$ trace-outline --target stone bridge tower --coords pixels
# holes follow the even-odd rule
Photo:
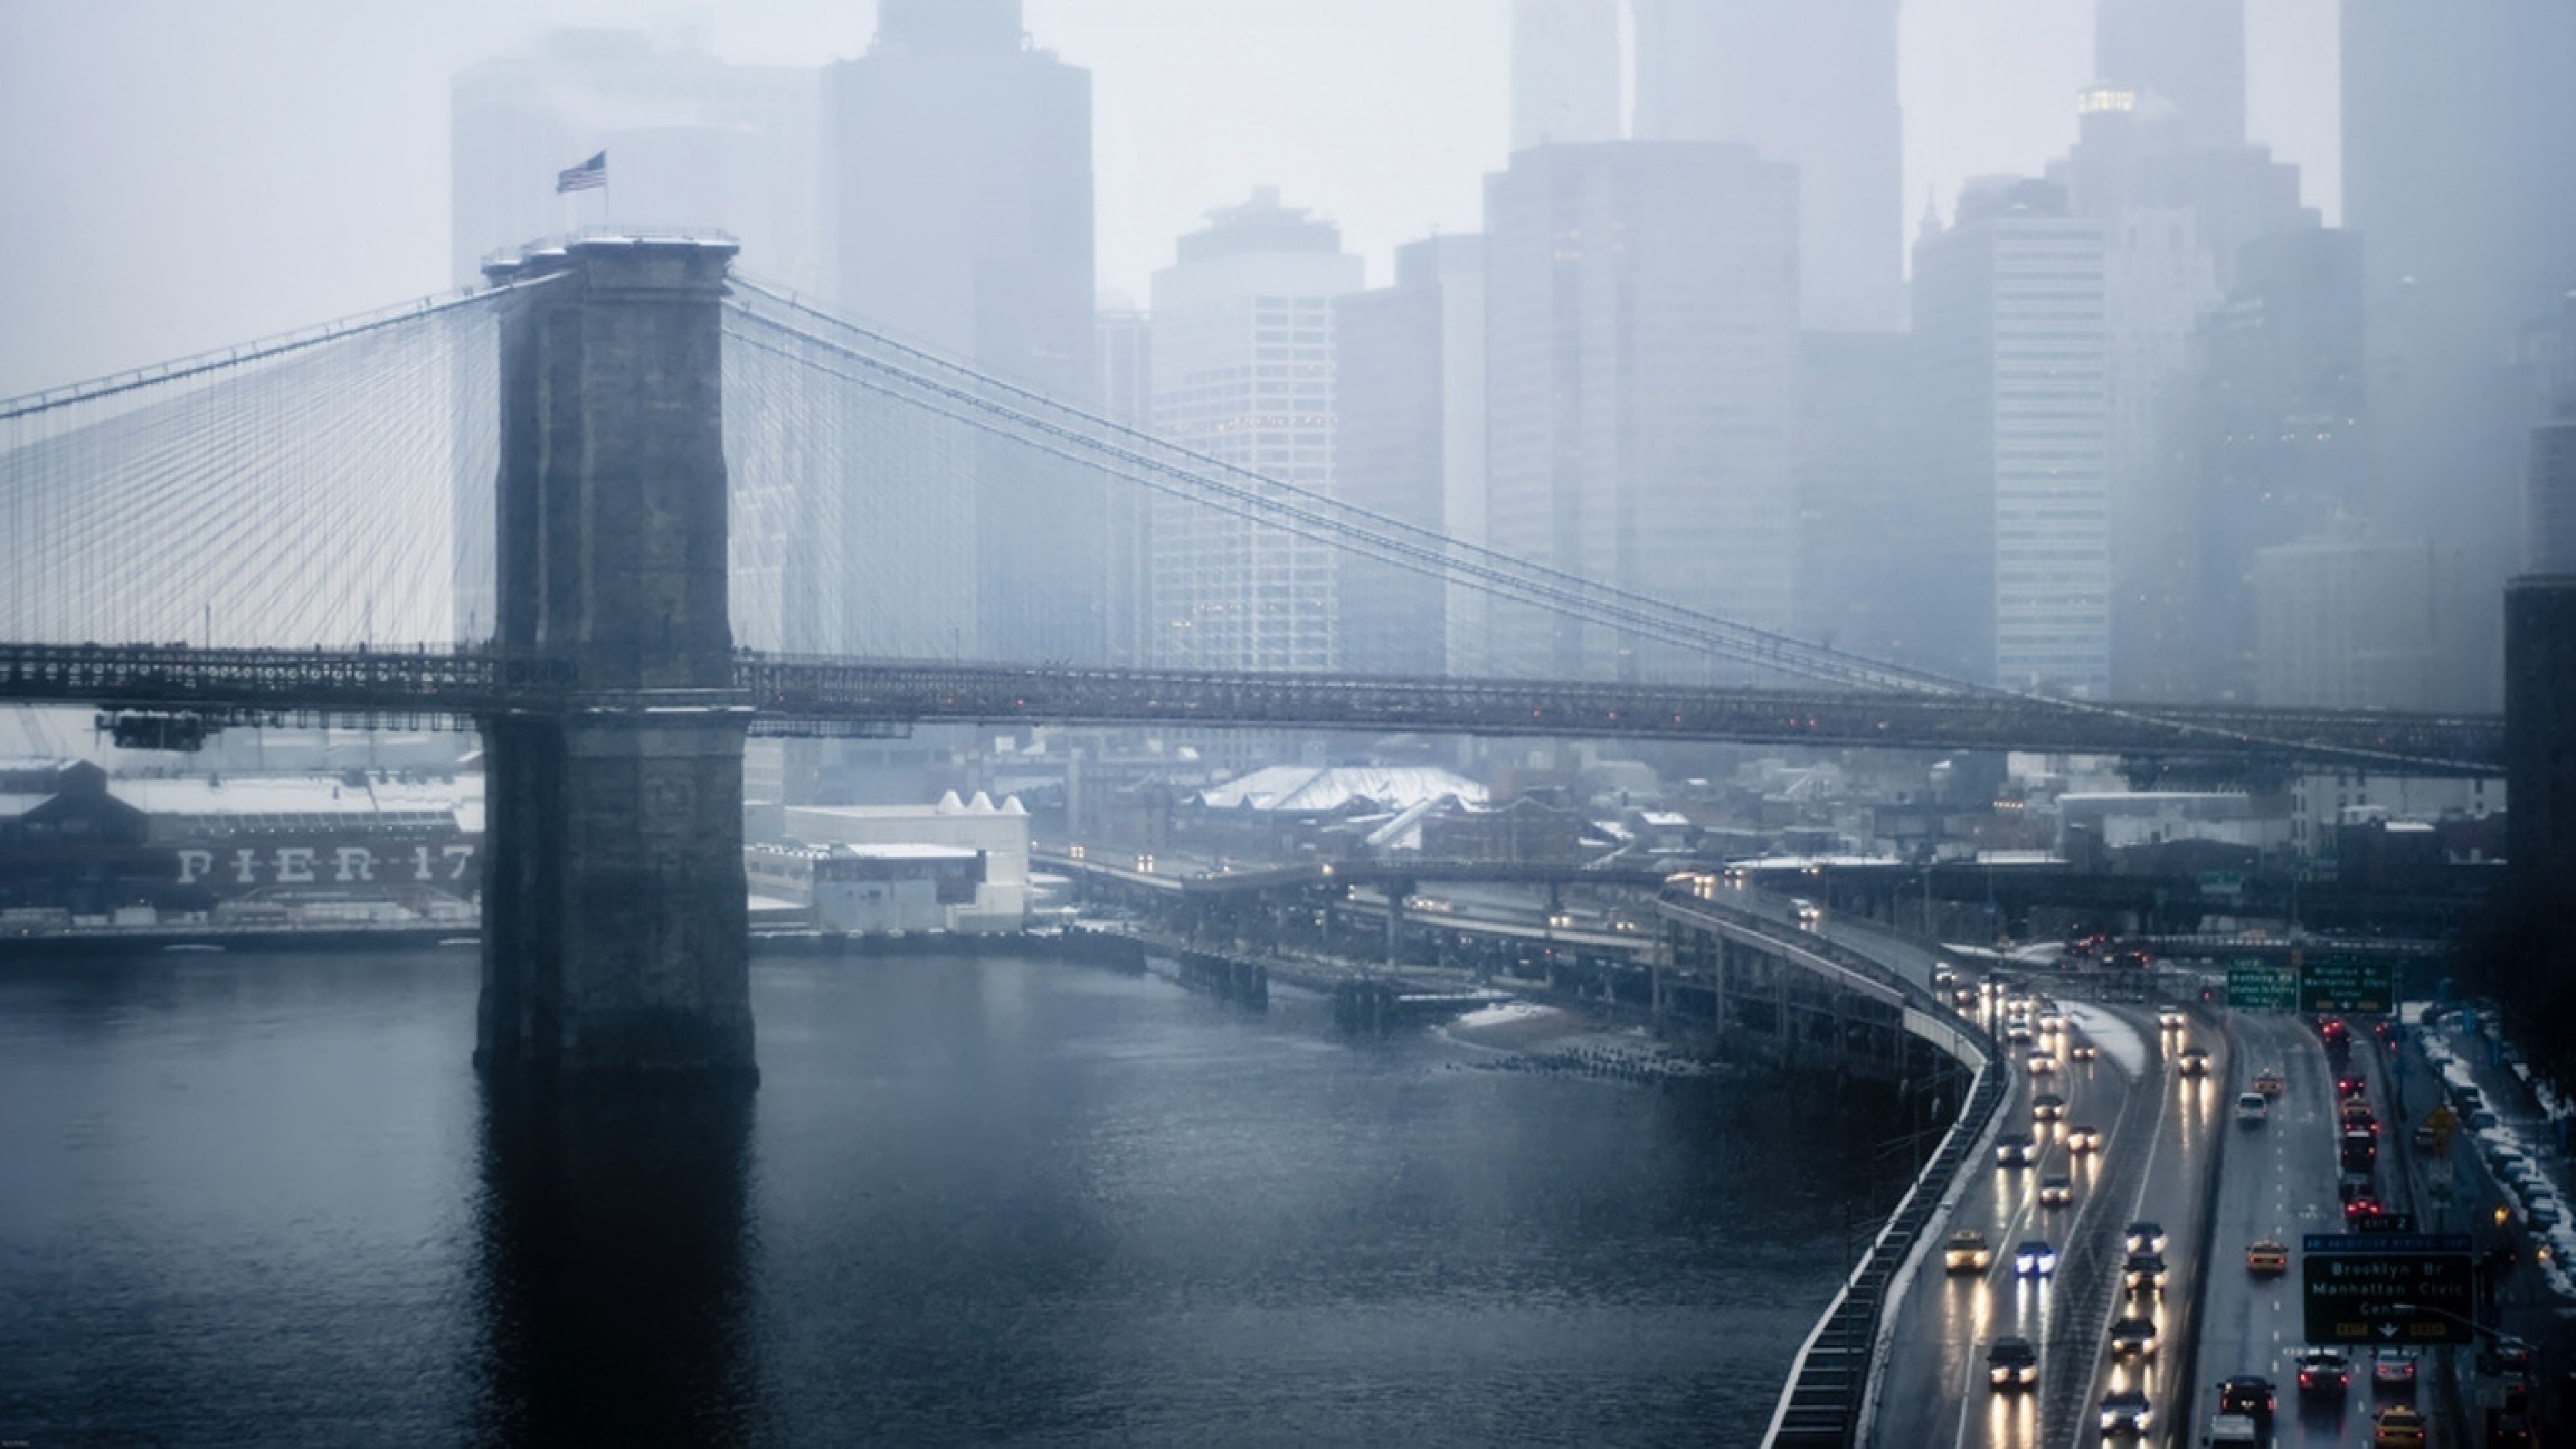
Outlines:
[[[544,246],[486,270],[494,282],[547,280],[513,294],[503,309],[497,529],[498,647],[565,662],[573,683],[559,707],[491,719],[484,724],[487,794],[483,975],[476,1060],[486,1071],[543,1077],[618,1074],[755,1077],[741,816],[743,744],[751,711],[734,689],[727,589],[727,484],[722,446],[720,310],[733,242],[621,237]]]

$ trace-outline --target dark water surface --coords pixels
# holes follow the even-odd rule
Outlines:
[[[487,1097],[469,1067],[477,970],[471,950],[343,957],[171,954],[121,963],[0,961],[0,1440],[111,1444],[784,1443],[1754,1444],[1791,1358],[1847,1262],[1843,1206],[1863,1195],[1867,1139],[1811,1139],[1739,1084],[1648,1087],[1480,1068],[1492,1055],[1430,1035],[1357,1043],[1334,1032],[1324,1004],[1282,991],[1259,1017],[1144,979],[1001,956],[979,961],[758,963],[753,974],[764,1084],[748,1098],[534,1107]]]

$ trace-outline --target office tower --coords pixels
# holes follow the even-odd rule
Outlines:
[[[1912,341],[1903,333],[1808,331],[1801,337],[1794,467],[1799,513],[1799,557],[1794,634],[1867,656],[1923,666],[1919,602],[1951,584],[1928,570],[1919,546],[1921,500],[1909,420],[1914,379]]]
[[[2152,114],[2170,116],[2186,145],[2211,148],[2240,146],[2246,141],[2246,37],[2243,0],[2099,0],[2096,15],[2096,79],[2103,85],[2137,95]]]
[[[545,34],[523,53],[489,59],[460,70],[451,81],[451,260],[457,285],[479,285],[486,257],[583,227],[692,227],[724,230],[741,242],[739,269],[810,294],[821,282],[820,215],[815,204],[817,77],[810,69],[731,65],[694,50],[660,48],[640,33],[569,29]],[[783,618],[807,611],[786,605],[780,542],[760,531],[796,480],[737,474],[733,561],[737,577],[734,621],[738,637],[764,647],[782,647]],[[461,432],[457,442],[454,615],[460,637],[487,638],[495,623],[492,471]],[[606,186],[559,194],[558,173],[604,151],[608,157]],[[479,425],[480,410],[459,409],[460,429]]]
[[[2349,231],[2318,229],[2277,234],[2245,248],[2236,289],[2204,321],[2197,347],[2198,401],[2191,429],[2199,482],[2192,510],[2199,538],[2173,575],[2181,586],[2171,612],[2181,620],[2197,619],[2193,677],[2198,697],[2249,701],[2259,696],[2252,561],[2264,549],[2327,536],[2362,519],[2369,416],[2361,238]]]
[[[2110,643],[2106,471],[2105,237],[2102,222],[2070,214],[2062,190],[2039,180],[1990,179],[1971,183],[1948,230],[1928,230],[1915,249],[1914,329],[1917,351],[1918,453],[1932,521],[1924,527],[1924,550],[1957,591],[1926,603],[1925,624],[1941,666],[2013,688],[2079,695],[2100,694],[2107,685]]]
[[[2113,692],[2128,698],[2196,699],[2242,687],[2242,663],[2250,654],[2250,598],[2240,586],[2212,599],[2197,572],[2200,546],[2212,533],[2198,511],[2207,500],[2197,469],[2195,337],[2238,279],[2249,244],[2318,228],[2318,214],[2301,204],[2299,173],[2241,138],[2243,35],[2234,0],[2133,9],[2117,0],[2104,0],[2101,15],[2105,66],[2121,55],[2140,57],[2114,73],[2180,76],[2205,99],[2200,109],[2234,117],[2234,141],[2144,89],[2105,84],[2079,97],[2079,140],[2046,174],[2066,190],[2071,211],[2104,225],[2108,424],[2106,458],[2113,582]],[[2206,651],[2213,630],[2231,640],[2220,669]],[[2243,550],[2230,561],[2231,577],[2242,577]]]
[[[1797,173],[1735,145],[1630,142],[1524,150],[1487,183],[1487,527],[1495,549],[1684,607],[1761,627],[1784,628],[1790,619],[1796,546],[1791,440],[1798,339]],[[1565,677],[1705,678],[1726,671],[1699,654],[1517,607],[1495,609],[1496,666]]]
[[[1902,325],[1903,218],[1897,0],[1636,0],[1637,139],[1738,143],[1798,168],[1802,319],[1811,330],[1889,330]]]
[[[1356,507],[1473,545],[1484,542],[1484,238],[1472,236],[1435,237],[1398,248],[1394,286],[1345,296],[1336,303],[1336,496]],[[1417,568],[1345,556],[1338,567],[1342,667],[1356,672],[1413,675],[1478,672],[1485,597]]]
[[[1083,406],[1097,401],[1090,74],[1026,43],[1018,0],[884,0],[869,52],[824,70],[826,174],[833,288],[842,311],[1015,385]],[[856,634],[898,620],[893,646],[940,654],[970,648],[991,658],[1096,660],[1105,648],[1103,545],[1107,506],[1100,476],[988,434],[912,417],[896,447],[850,460],[849,493],[862,502],[848,549]]]
[[[1151,541],[1150,518],[1151,492],[1133,485],[1112,482],[1105,492],[1107,520],[1104,542],[1106,654],[1111,664],[1141,666],[1148,658]],[[1101,414],[1115,423],[1144,433],[1152,428],[1152,325],[1150,315],[1122,296],[1104,302],[1096,320]]]
[[[1511,68],[1512,150],[1546,144],[1583,144],[1620,138],[1623,133],[1619,0],[1513,0]]]
[[[2460,572],[2457,550],[2418,540],[2374,540],[2348,535],[2310,539],[2255,551],[2250,572],[2256,603],[2256,702],[2268,706],[2432,710],[2456,689],[2465,664],[2446,648],[2451,614],[2492,603],[2473,601]]]
[[[1280,203],[1276,189],[1264,187],[1243,204],[1210,211],[1206,228],[1179,238],[1176,264],[1156,271],[1152,285],[1152,367],[1154,431],[1171,441],[1311,493],[1332,491],[1335,442],[1334,301],[1363,285],[1363,261],[1342,251],[1338,227]],[[1187,501],[1157,495],[1151,507],[1151,661],[1167,666],[1257,670],[1322,670],[1337,667],[1333,547]]]
[[[2576,7],[2559,0],[2491,0],[2478,4],[2427,5],[2411,0],[2346,0],[2342,12],[2343,220],[2365,239],[2377,429],[2372,512],[2383,533],[2459,544],[2472,588],[2488,605],[2470,612],[2451,647],[2481,664],[2481,678],[2461,705],[2492,708],[2498,698],[2500,586],[2523,563],[2522,524],[2529,429],[2539,418],[2531,392],[2513,372],[2517,338],[2530,323],[2552,312],[2576,281],[2576,85],[2570,85],[2570,56],[2576,56]]]

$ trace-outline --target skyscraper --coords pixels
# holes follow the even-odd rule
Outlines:
[[[1248,202],[1208,213],[1209,226],[1180,238],[1176,263],[1153,276],[1152,366],[1154,430],[1171,441],[1310,492],[1332,491],[1335,447],[1334,302],[1363,285],[1363,261],[1342,251],[1337,227],[1281,203],[1275,188],[1258,188]],[[1329,545],[1158,494],[1151,508],[1151,661],[1165,666],[1252,670],[1322,670],[1337,667],[1335,557]]]
[[[2492,607],[2468,611],[2449,647],[2481,663],[2483,686],[2461,705],[2492,707],[2499,698],[2501,583],[2521,566],[2521,525],[2528,430],[2537,419],[2531,391],[2513,372],[2517,338],[2576,283],[2576,99],[2569,58],[2576,55],[2576,7],[2559,0],[2491,0],[2478,4],[2426,5],[2410,0],[2345,0],[2341,27],[2345,221],[2364,239],[2378,430],[2372,513],[2384,534],[2458,543],[2473,587]]]
[[[1636,135],[1639,139],[1737,143],[1798,168],[1802,317],[1806,326],[1831,330],[1892,330],[1902,323],[1903,212],[1896,0],[1636,0]]]
[[[1486,184],[1488,525],[1495,549],[1682,606],[1762,627],[1784,628],[1790,619],[1796,546],[1791,444],[1798,351],[1797,173],[1735,145],[1627,142],[1524,150]],[[1515,607],[1494,610],[1498,668],[1571,677],[1709,677],[1709,661],[1663,645]]]
[[[2099,0],[2096,15],[2096,78],[2101,84],[2137,95],[2151,115],[2170,116],[2185,145],[2200,147],[2234,147],[2246,142],[2246,38],[2243,0]]]
[[[882,0],[875,41],[865,55],[824,71],[825,155],[833,287],[841,310],[1012,383],[1083,404],[1096,399],[1090,74],[1027,44],[1018,0]],[[1097,476],[986,435],[961,433],[896,460],[852,459],[848,486],[873,515],[853,539],[849,566],[857,577],[908,571],[931,593],[866,601],[868,612],[906,611],[917,618],[914,645],[944,653],[970,644],[989,657],[1094,660],[1105,648],[1103,553],[1105,503]]]
[[[1544,144],[1581,144],[1616,139],[1623,135],[1619,0],[1513,0],[1511,103],[1513,151]]]
[[[1436,237],[1398,248],[1394,286],[1342,297],[1336,312],[1336,495],[1348,504],[1470,544],[1484,542],[1484,238],[1471,235]],[[1344,557],[1337,572],[1342,667],[1359,672],[1419,675],[1480,671],[1485,596],[1396,564]]]
[[[816,175],[817,77],[811,69],[731,65],[698,51],[659,47],[641,33],[568,29],[543,35],[521,53],[488,59],[457,72],[451,83],[451,255],[457,285],[477,285],[486,256],[588,225],[696,227],[724,230],[740,240],[740,269],[810,293],[821,281]],[[788,594],[813,582],[789,577],[774,538],[761,531],[788,479],[737,474],[733,555],[737,636],[765,647],[829,645],[828,637],[784,633]],[[469,462],[478,451],[457,438],[454,612],[460,637],[485,637],[495,623],[492,473]],[[560,195],[557,173],[601,151],[608,155],[607,186]],[[459,427],[479,426],[479,411],[459,409]]]
[[[1926,631],[1947,644],[1930,651],[1943,667],[2010,687],[2076,695],[2099,694],[2107,687],[2110,648],[2104,227],[2070,213],[2062,190],[2045,182],[2004,178],[1970,183],[1950,229],[1928,233],[1916,244],[1914,318],[1918,365],[1920,471],[1928,494],[1924,549],[1957,586],[1954,604],[1927,607]]]

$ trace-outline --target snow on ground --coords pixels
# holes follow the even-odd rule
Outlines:
[[[1454,1025],[1471,1030],[1498,1026],[1551,1013],[1555,1008],[1521,1000],[1510,1000],[1475,1010],[1456,1018]]]
[[[2147,1071],[2148,1055],[2144,1040],[2128,1021],[2099,1006],[2080,1002],[2062,1002],[2061,1007],[2071,1022],[2131,1079],[2141,1078]]]

